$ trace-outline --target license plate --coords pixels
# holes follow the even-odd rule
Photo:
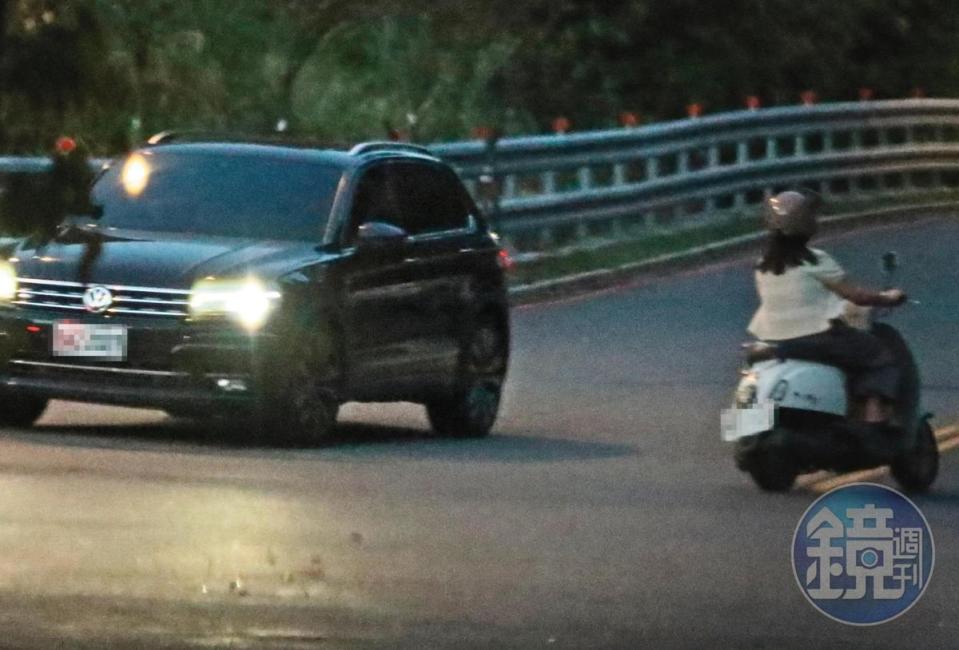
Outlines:
[[[61,321],[55,323],[53,330],[52,352],[54,357],[63,357],[105,361],[126,361],[128,336],[126,326],[114,324],[96,324]]]
[[[734,408],[723,410],[721,418],[721,436],[724,441],[731,442],[772,429],[775,425],[775,403],[769,402],[745,408]]]

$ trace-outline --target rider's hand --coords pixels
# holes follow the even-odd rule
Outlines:
[[[899,306],[906,302],[908,296],[902,290],[898,289],[883,290],[880,294],[885,302],[888,306]]]

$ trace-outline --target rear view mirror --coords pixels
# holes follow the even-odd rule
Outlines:
[[[368,248],[373,247],[378,248],[387,247],[401,243],[407,238],[408,234],[404,229],[389,223],[381,221],[368,221],[359,226],[356,239],[357,247]]]
[[[893,251],[889,251],[882,255],[882,268],[885,274],[892,274],[899,266],[899,262],[897,253]]]

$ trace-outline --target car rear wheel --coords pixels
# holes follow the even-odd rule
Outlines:
[[[508,360],[508,340],[505,330],[492,316],[480,319],[462,347],[460,363],[460,377],[457,388],[451,395],[433,400],[426,404],[427,416],[434,431],[443,436],[467,438],[483,437],[489,434],[497,418],[500,403],[502,386]]]
[[[0,426],[17,427],[30,427],[38,420],[47,408],[49,400],[45,398],[28,396],[3,396],[0,400]]]
[[[449,437],[472,438],[485,437],[490,433],[497,417],[500,398],[500,385],[493,382],[477,382],[472,386],[449,398],[431,402],[426,405],[428,418],[433,429],[438,434]]]

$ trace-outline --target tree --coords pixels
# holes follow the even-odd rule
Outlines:
[[[273,129],[281,117],[293,132],[342,141],[384,136],[384,129],[408,130],[418,140],[461,139],[476,125],[496,126],[509,133],[547,130],[554,116],[565,115],[577,129],[612,127],[620,111],[636,111],[646,120],[680,118],[687,103],[700,102],[709,112],[740,108],[746,95],[759,95],[765,105],[797,102],[800,91],[813,88],[825,101],[854,99],[860,86],[870,86],[881,97],[905,96],[917,85],[938,96],[959,93],[959,15],[952,0],[730,0],[720,3],[684,0],[469,0],[455,3],[407,0],[0,0],[0,143],[6,152],[44,150],[54,136],[68,129],[82,135],[95,154],[115,153],[134,143],[138,124],[147,133],[173,128],[261,133]]]
[[[95,12],[86,4],[56,4],[23,0],[15,6],[4,6],[4,44],[0,54],[0,77],[1,83],[0,108],[8,126],[2,146],[8,151],[14,151],[42,141],[48,146],[54,136],[67,121],[69,114],[83,111],[98,100],[102,92],[111,85],[111,80],[99,63],[107,50],[105,36]],[[31,117],[29,124],[15,118],[21,110]]]

